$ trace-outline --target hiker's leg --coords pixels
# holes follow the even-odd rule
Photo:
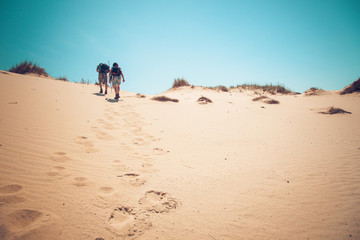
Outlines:
[[[100,89],[100,94],[102,91],[102,80],[100,76],[100,73],[99,75],[99,79],[98,77]]]

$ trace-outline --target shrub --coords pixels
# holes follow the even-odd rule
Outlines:
[[[171,101],[174,102],[179,102],[179,101],[178,99],[174,99],[164,96],[157,96],[150,99],[163,102]]]
[[[179,79],[175,79],[173,84],[172,88],[176,88],[184,86],[190,86],[190,85],[186,80],[182,78],[181,79],[177,78]]]
[[[46,73],[45,69],[40,67],[37,65],[32,63],[32,62],[25,61],[21,63],[11,67],[8,72],[12,72],[20,74],[32,73],[45,76],[49,76],[48,73]]]
[[[359,79],[355,81],[350,85],[343,89],[340,93],[340,95],[353,93],[354,92],[360,92],[360,77]]]
[[[252,101],[257,101],[262,100],[267,98],[269,98],[265,96],[262,96],[254,98],[253,97]]]
[[[231,88],[241,88],[247,90],[261,90],[264,92],[271,93],[269,94],[274,94],[278,93],[285,94],[291,93],[291,91],[287,89],[283,86],[279,85],[275,85],[269,84],[262,86],[255,84],[243,84]]]
[[[336,114],[351,114],[351,112],[346,111],[340,108],[336,108],[332,106],[333,107],[329,107],[326,111],[323,111],[318,113],[325,114],[331,114],[329,115]]]
[[[212,99],[211,101],[210,99],[203,96],[201,97],[197,100],[199,102],[197,103],[203,104],[212,103]]]
[[[260,97],[253,98],[252,101],[259,101],[263,102],[267,104],[279,104],[280,102],[276,100],[268,98],[267,96],[258,96]]]
[[[276,100],[272,99],[271,99],[264,100],[264,103],[271,104],[279,104],[280,102]]]
[[[68,80],[65,76],[61,76],[59,77],[55,80],[68,81]]]
[[[216,91],[228,92],[228,88],[222,85],[218,85],[220,86],[210,87],[206,87],[209,89],[215,90]]]
[[[146,98],[146,96],[142,94],[138,93],[135,95],[139,98]]]

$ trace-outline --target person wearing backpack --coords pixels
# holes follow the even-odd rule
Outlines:
[[[105,87],[105,94],[107,94],[107,75],[109,72],[109,66],[107,64],[101,63],[97,66],[96,72],[97,71],[99,73],[99,77],[100,93],[103,93],[103,89],[102,86],[104,83]]]
[[[113,66],[110,71],[110,76],[111,80],[109,78],[109,84],[112,80],[112,85],[115,90],[115,99],[119,99],[120,97],[119,93],[120,89],[121,77],[122,79],[122,81],[125,82],[125,79],[121,69],[116,62],[113,65]]]

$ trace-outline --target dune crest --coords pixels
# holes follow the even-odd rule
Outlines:
[[[77,239],[81,240],[134,239],[273,239],[359,239],[360,193],[360,128],[360,99],[357,95],[321,94],[315,97],[268,92],[236,88],[226,91],[220,86],[216,89],[187,86],[180,78],[176,89],[171,89],[160,95],[179,101],[166,103],[152,100],[152,96],[121,91],[121,101],[110,101],[111,96],[99,94],[97,86],[58,81],[35,76],[23,75],[0,71],[0,239]],[[333,111],[328,106],[335,106],[353,114],[323,115],[318,111]],[[264,104],[271,98],[281,104]]]

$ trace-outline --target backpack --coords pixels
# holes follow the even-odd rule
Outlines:
[[[109,72],[109,66],[105,64],[100,64],[100,73],[105,73]]]
[[[118,67],[113,67],[112,70],[112,75],[115,76],[120,76],[121,74],[121,69]]]

